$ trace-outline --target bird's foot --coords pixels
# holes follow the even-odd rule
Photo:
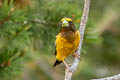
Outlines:
[[[64,60],[63,62],[65,65],[66,69],[68,69],[71,73],[72,71],[70,67],[72,64],[67,64]]]
[[[75,53],[71,56],[76,57],[80,60],[81,60],[80,55],[76,53]]]
[[[69,65],[68,63],[68,66],[72,66],[71,62]]]
[[[68,68],[69,72],[73,72],[72,71],[70,67],[66,67],[67,70]]]

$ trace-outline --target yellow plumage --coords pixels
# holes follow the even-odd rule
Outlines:
[[[79,44],[79,41],[80,41],[80,34],[79,34],[79,31],[76,31],[75,34],[72,34],[71,39],[70,39],[71,41],[69,41],[63,37],[62,37],[61,33],[58,34],[56,38],[56,44],[57,46],[56,45],[57,55],[56,55],[56,59],[60,61],[64,61],[65,58],[76,51],[75,50],[76,50]],[[71,39],[73,39],[71,40]],[[72,41],[72,40],[74,40]]]
[[[64,20],[71,21],[73,20],[70,18],[62,18],[61,22],[62,21],[63,23]]]
[[[64,18],[62,20],[61,19],[62,25],[60,33],[56,36],[56,42],[55,40],[56,45],[55,49],[56,61],[54,65],[53,64],[54,67],[64,61],[65,58],[71,54],[73,54],[78,47],[80,40],[80,34],[78,30],[77,31],[73,23],[71,18]]]

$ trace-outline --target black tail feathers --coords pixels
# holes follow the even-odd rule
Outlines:
[[[56,60],[54,65],[52,66],[54,67],[59,64],[63,62],[61,61]]]

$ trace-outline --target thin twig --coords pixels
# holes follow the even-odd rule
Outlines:
[[[116,75],[104,78],[96,79],[90,79],[93,80],[120,80],[120,74],[118,74]]]
[[[80,37],[80,42],[77,52],[78,55],[80,55],[81,49],[82,44],[85,30],[85,27],[87,22],[89,10],[90,2],[90,0],[85,0],[84,4],[84,8],[83,13],[81,19],[81,21],[79,30],[81,38]],[[80,58],[74,58],[74,60],[71,67],[70,66],[71,71],[67,69],[65,71],[65,79],[63,80],[71,80],[73,72],[75,71],[77,67],[80,60],[78,59]]]
[[[61,24],[59,23],[50,22],[43,20],[42,20],[35,18],[37,19],[33,19],[28,21],[21,22],[15,21],[8,21],[8,23],[13,24],[26,24],[35,23],[45,25],[53,25],[57,26],[55,25],[59,26]],[[0,24],[4,24],[1,22],[0,20]]]

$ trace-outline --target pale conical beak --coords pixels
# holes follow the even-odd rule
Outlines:
[[[68,27],[69,25],[68,21],[64,20],[62,23],[62,27]]]

